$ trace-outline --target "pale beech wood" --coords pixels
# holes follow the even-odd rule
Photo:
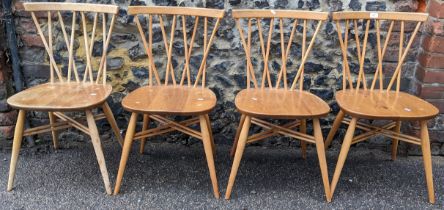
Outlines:
[[[106,101],[102,106],[102,109],[106,117],[106,118],[110,125],[117,139],[118,143],[122,146],[123,146],[123,139],[120,133],[120,130],[115,119],[111,109]]]
[[[301,145],[301,151],[303,160],[304,159],[306,159],[306,155],[307,145],[305,141],[300,141]],[[304,118],[302,121],[301,119],[300,132],[302,133],[306,133],[306,121]]]
[[[144,114],[143,117],[142,132],[147,130],[149,127],[149,116],[148,114]],[[139,153],[142,154],[144,153],[144,149],[146,140],[146,138],[142,138],[140,144],[140,148]]]
[[[230,199],[231,194],[232,190],[235,180],[240,163],[245,147],[247,141],[249,129],[251,124],[251,117],[247,115],[246,115],[242,128],[239,138],[238,144],[236,150],[233,162],[226,191],[225,196],[226,200]]]
[[[116,195],[119,193],[124,172],[128,158],[131,148],[135,131],[135,129],[137,121],[137,116],[138,114],[133,112],[129,121],[128,127],[126,133],[124,141],[124,145],[122,151],[121,159],[120,162],[117,176],[114,191],[114,195]]]
[[[254,134],[248,137],[247,142],[247,144],[255,142],[278,134],[282,134],[285,135],[285,132],[281,131],[279,131],[280,129],[280,127],[268,127],[266,128],[262,127],[266,130],[259,133]],[[282,128],[291,129],[299,127],[301,123],[298,121],[295,121],[288,123],[281,126]],[[254,117],[251,122],[256,123],[256,119]],[[293,135],[293,133],[290,133],[290,135]],[[300,139],[300,137],[296,139]],[[310,140],[307,142],[311,142]],[[314,144],[314,139],[313,142]]]
[[[24,124],[26,116],[26,111],[24,110],[19,110],[19,113],[17,118],[17,122],[15,127],[13,144],[11,158],[9,174],[7,189],[7,191],[11,191],[13,188],[14,181],[17,163],[21,146],[23,134]]]
[[[214,196],[218,199],[220,196],[217,179],[215,166],[214,163],[214,156],[212,143],[212,139],[211,135],[209,131],[210,130],[210,126],[208,123],[206,116],[202,115],[199,116],[199,117],[202,136],[203,144],[205,152],[207,162],[210,174],[210,176],[212,184]]]
[[[66,122],[73,127],[74,127],[80,131],[84,132],[85,134],[90,135],[89,128],[84,125],[76,120],[70,117],[69,117],[62,113],[58,112],[54,112],[54,115],[61,119],[62,120]]]
[[[437,108],[428,102],[415,96],[402,92],[396,93],[394,90],[389,92],[377,90],[373,91],[367,90],[368,91],[362,90],[357,91],[351,90],[344,90],[336,92],[336,99],[338,104],[345,113],[356,117],[370,119],[402,120],[411,120],[432,119],[440,112]]]
[[[188,115],[195,115],[207,113],[213,109],[216,104],[216,96],[212,91],[206,88],[197,88],[181,86],[146,86],[137,89],[130,93],[123,99],[122,104],[125,109],[132,112],[156,114],[165,114]]]
[[[167,122],[161,121],[161,125],[160,126],[136,133],[133,139],[136,140],[140,140],[140,139],[154,136],[166,133],[177,130],[176,128],[178,128],[176,125],[174,128],[172,124]],[[199,118],[197,117],[193,117],[193,118],[182,121],[178,123],[179,125],[187,127],[199,123]],[[200,136],[199,139],[201,139]]]
[[[13,107],[19,109],[46,111],[72,111],[83,110],[97,107],[105,102],[106,98],[111,94],[112,88],[110,85],[105,85],[89,83],[47,83],[32,87],[15,94],[7,99],[8,104]]]
[[[393,12],[389,12],[357,11],[344,11],[340,12],[333,12],[332,15],[332,19],[334,20],[355,19],[372,19],[393,20],[414,21],[426,21],[428,17],[428,13],[421,13]],[[370,14],[377,14],[377,17],[372,18]]]
[[[287,91],[283,89],[271,89],[265,88],[263,89],[245,89],[241,91],[236,95],[235,104],[238,110],[243,114],[260,117],[270,117],[282,119],[288,118],[289,119],[319,117],[325,116],[330,110],[328,104],[318,97],[306,91]]]
[[[425,174],[427,185],[429,202],[431,203],[435,203],[434,185],[433,182],[432,165],[431,154],[430,143],[427,125],[427,121],[420,121],[421,131],[421,145],[423,156]]]
[[[93,12],[108,13],[117,14],[118,10],[118,6],[114,5],[99,4],[79,3],[65,3],[45,2],[26,2],[22,5],[24,5],[25,11],[76,11]]]
[[[58,134],[55,128],[56,119],[53,113],[54,112],[48,112],[49,121],[50,121],[51,130],[53,145],[54,149],[58,149]]]
[[[334,136],[336,133],[341,124],[343,119],[345,115],[345,113],[341,110],[340,110],[336,117],[334,122],[325,141],[325,149],[327,149],[330,145],[333,140]]]
[[[212,130],[211,122],[208,114],[206,114],[205,117],[206,123],[207,125],[210,138],[211,145],[213,154],[215,157],[216,151],[216,149],[214,140]]]
[[[232,14],[233,18],[285,18],[304,19],[323,20],[327,20],[328,18],[328,13],[324,12],[305,11],[297,10],[270,10],[248,9],[234,9],[236,10],[232,10]]]
[[[391,152],[392,152],[391,157],[392,155],[392,160],[396,160],[398,148],[399,141],[398,138],[394,138],[392,141]],[[395,132],[400,133],[401,125],[401,121],[396,121],[396,125],[394,129]]]
[[[329,181],[327,165],[325,153],[325,149],[320,123],[318,118],[314,118],[313,120],[313,124],[314,134],[316,142],[316,147],[321,171],[324,188],[326,197],[327,202],[331,202],[330,182]]]
[[[92,143],[94,148],[99,167],[102,175],[106,191],[108,195],[112,194],[109,178],[104,156],[102,149],[102,144],[101,146],[100,138],[94,118],[93,114],[90,110],[86,110],[86,116],[90,134]]]
[[[357,118],[352,118],[344,138],[336,166],[334,174],[332,179],[330,196],[332,197],[334,193],[337,184],[346,159],[349,151],[354,134],[355,129],[357,120]]]
[[[161,6],[129,6],[128,9],[128,14],[130,15],[145,14],[168,15],[182,15],[193,16],[204,17],[223,18],[224,14],[224,10],[212,9],[205,8],[187,7],[181,7]]]
[[[232,147],[230,151],[230,156],[233,157],[236,151],[236,146],[237,148],[238,141],[242,128],[243,125],[246,117],[246,115],[242,114],[240,120],[238,127],[236,131],[235,137]]]

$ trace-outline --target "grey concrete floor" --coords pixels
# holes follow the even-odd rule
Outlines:
[[[332,202],[328,204],[324,198],[324,193],[315,148],[309,150],[307,160],[303,160],[297,148],[267,148],[252,146],[246,148],[233,192],[231,201],[213,198],[209,175],[201,143],[190,146],[167,143],[147,143],[145,155],[138,155],[138,143],[134,144],[125,173],[121,193],[116,196],[106,196],[92,144],[61,141],[62,148],[56,152],[51,149],[22,149],[19,160],[16,177],[15,188],[12,192],[6,192],[10,155],[9,151],[0,152],[0,209],[401,209],[444,209],[444,157],[433,157],[436,204],[432,205],[427,202],[427,193],[421,157],[412,157],[400,156],[397,161],[390,161],[390,154],[381,151],[352,147]],[[217,145],[216,167],[221,195],[224,195],[232,160],[228,156],[229,147],[225,145]],[[112,184],[115,181],[121,149],[116,142],[105,141],[103,146]],[[327,154],[329,171],[331,178],[339,151],[329,150]]]

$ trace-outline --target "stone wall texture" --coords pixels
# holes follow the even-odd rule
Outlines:
[[[114,91],[109,101],[121,129],[126,128],[129,115],[121,108],[120,101],[129,92],[147,83],[147,59],[132,16],[127,15],[127,6],[132,5],[153,5],[203,7],[224,9],[227,13],[218,31],[208,59],[207,86],[216,93],[218,100],[217,108],[210,114],[214,134],[217,144],[231,144],[240,116],[233,105],[236,92],[245,87],[245,57],[234,21],[231,16],[231,9],[247,8],[266,9],[296,9],[318,11],[362,10],[373,11],[417,11],[423,1],[413,0],[392,0],[386,1],[358,0],[170,0],[88,0],[79,2],[117,4],[120,8],[110,48],[108,62],[108,74]],[[424,35],[419,34],[403,67],[402,90],[418,94],[438,106],[444,112],[444,101],[442,92],[444,88],[443,59],[444,32],[443,25],[444,19],[442,1],[430,0],[436,6],[431,9],[432,17],[426,25]],[[308,89],[329,103],[332,109],[331,114],[321,121],[325,137],[339,108],[334,100],[335,91],[342,89],[342,60],[335,26],[330,21],[323,25],[317,41],[305,66],[305,83]],[[23,71],[27,87],[47,81],[49,74],[48,59],[29,14],[23,10],[23,1],[16,1],[15,6],[16,23]],[[444,155],[443,122],[444,117],[441,115],[430,123],[433,154]],[[281,145],[286,146],[298,146],[299,142],[283,137],[276,137],[257,144],[261,146]],[[383,138],[375,138],[360,145],[371,147],[378,147],[389,151],[390,141]],[[157,137],[156,141],[166,139],[170,142],[191,143],[196,141],[182,134],[175,134],[162,137]],[[36,125],[47,122],[47,114],[34,112],[30,114],[31,124]],[[418,148],[408,145],[400,144],[401,153],[417,154]],[[397,60],[388,54],[384,59],[384,66],[394,65]],[[338,147],[345,132],[343,128],[332,146]],[[417,129],[415,124],[404,125],[404,129],[414,133]],[[179,54],[184,45],[174,43],[175,53]],[[377,59],[365,61],[370,65],[376,66]],[[59,135],[76,135],[70,130]],[[3,125],[0,120],[0,129],[7,129],[9,125]],[[105,130],[109,127],[104,123],[100,128]],[[49,141],[48,136],[41,136],[42,140]],[[5,98],[0,92],[0,101]],[[5,111],[0,106],[0,115]],[[419,65],[416,59],[419,53]],[[200,54],[195,54],[197,60]],[[0,82],[0,91],[3,87]],[[161,43],[161,39],[156,41]]]

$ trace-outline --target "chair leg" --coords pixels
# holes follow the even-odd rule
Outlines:
[[[251,118],[250,116],[246,116],[240,133],[236,151],[235,154],[231,171],[229,178],[229,180],[226,191],[225,198],[226,200],[230,199],[231,194],[232,190],[235,180],[240,163],[245,147],[247,141],[248,135],[249,130],[251,122]]]
[[[392,160],[396,160],[397,156],[397,153],[399,141],[397,138],[394,138],[392,142],[392,146],[391,148],[392,152],[391,156]],[[396,125],[394,129],[394,131],[398,133],[399,135],[401,126],[401,121],[396,121]]]
[[[16,166],[22,141],[24,125],[26,115],[26,111],[24,110],[19,110],[19,113],[17,118],[17,122],[15,127],[13,144],[12,151],[10,166],[8,183],[7,190],[7,191],[11,191],[13,187],[16,168]]]
[[[108,172],[107,169],[100,139],[94,116],[91,111],[92,110],[86,110],[86,114],[89,131],[96,156],[102,176],[107,194],[111,195],[112,192],[111,189]]]
[[[434,186],[433,181],[432,166],[431,153],[429,137],[427,125],[427,121],[422,121],[420,122],[421,126],[421,145],[423,156],[426,180],[427,184],[429,201],[431,203],[435,203]]]
[[[144,114],[143,116],[143,120],[142,131],[144,131],[148,129],[149,125],[149,116],[148,114]],[[146,141],[146,138],[142,138],[141,141],[140,145],[140,149],[139,153],[142,154],[144,153],[144,149]]]
[[[320,167],[322,176],[326,198],[328,202],[332,202],[331,201],[330,182],[329,181],[327,165],[325,151],[324,142],[320,125],[319,118],[314,118],[313,121],[314,135],[316,143],[316,146],[319,162]]]
[[[119,193],[122,180],[124,172],[128,158],[131,148],[135,131],[135,129],[137,121],[137,113],[132,113],[126,133],[120,163],[115,186],[114,191],[114,195],[118,194]]]
[[[123,146],[123,141],[122,137],[120,133],[120,129],[119,129],[116,121],[110,107],[109,106],[107,102],[105,102],[102,107],[102,108],[107,119],[120,145]]]
[[[211,141],[211,135],[209,132],[209,126],[211,126],[207,123],[207,119],[205,115],[200,115],[199,117],[203,143],[204,148],[208,166],[212,183],[213,191],[215,198],[219,198],[220,196],[217,179],[215,167],[214,162],[214,158],[213,149]]]
[[[342,122],[343,118],[344,118],[345,114],[342,110],[340,110],[336,117],[334,122],[328,135],[325,142],[325,149],[327,149],[330,145],[333,139],[333,138]]]
[[[306,142],[301,140],[301,148],[302,158],[305,159],[306,159],[306,154],[307,144]],[[301,120],[300,131],[300,132],[305,134],[306,132],[306,120],[304,119],[305,120]]]
[[[216,149],[213,136],[211,123],[210,120],[208,113],[207,115],[206,113],[205,118],[207,125],[210,138],[211,145],[212,149],[213,155],[214,157],[216,153]]]
[[[59,145],[58,138],[58,133],[55,129],[54,124],[56,122],[56,118],[54,114],[52,113],[54,112],[48,112],[49,119],[50,121],[51,129],[53,144],[54,149],[58,149]]]
[[[350,123],[343,141],[337,164],[335,170],[332,180],[331,189],[331,197],[333,196],[336,186],[339,180],[339,177],[341,173],[343,167],[349,150],[351,145],[356,125],[358,119],[353,117]]]
[[[237,129],[234,141],[230,152],[230,156],[233,157],[236,151],[237,146],[240,133],[242,129],[242,127],[244,123],[246,115],[242,114],[240,120],[240,122]]]

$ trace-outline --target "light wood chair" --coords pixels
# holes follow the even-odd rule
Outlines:
[[[128,10],[129,14],[134,15],[135,22],[139,30],[142,41],[148,57],[148,68],[149,74],[148,85],[137,89],[126,96],[122,102],[123,107],[132,113],[125,138],[114,194],[119,193],[120,187],[133,140],[141,140],[140,153],[143,153],[146,138],[174,131],[179,131],[201,140],[203,143],[215,197],[219,198],[219,193],[213,155],[215,151],[210,122],[208,114],[216,105],[216,96],[211,90],[205,87],[206,77],[206,61],[218,27],[225,11],[212,9],[177,7],[164,7],[130,6]],[[183,68],[177,66],[175,71],[172,63],[175,33],[180,28],[184,50]],[[192,67],[190,59],[193,54],[193,47],[198,44],[202,46],[202,59],[196,74],[192,73]],[[167,61],[162,79],[155,62],[155,55],[153,49],[164,48],[166,56],[162,57]],[[163,43],[157,46],[153,45],[153,28],[157,22],[163,36]],[[135,132],[136,123],[138,115],[143,115],[143,122],[142,131]],[[177,122],[167,116],[187,116],[191,118]],[[165,25],[169,17],[171,28],[168,41]],[[189,41],[187,24],[190,20],[194,24]],[[149,128],[149,120],[157,122],[160,126]],[[200,123],[200,132],[189,127]],[[148,37],[144,31],[144,26],[148,31]],[[211,32],[209,29],[215,20]],[[204,40],[199,43],[196,39]],[[208,32],[212,33],[208,39]],[[203,32],[200,31],[203,24]],[[179,75],[178,80],[175,75]]]
[[[83,4],[71,3],[24,3],[25,10],[30,12],[40,37],[48,54],[50,67],[50,82],[29,88],[10,97],[7,101],[9,105],[19,110],[14,136],[7,191],[12,190],[19,152],[23,136],[33,135],[51,131],[54,148],[58,148],[57,130],[73,127],[91,136],[91,138],[107,193],[112,194],[107,170],[97,127],[95,121],[106,118],[110,124],[120,144],[123,142],[120,132],[109,106],[106,101],[112,90],[111,86],[106,84],[106,55],[118,7],[113,5]],[[50,124],[24,130],[24,123],[27,111],[39,111],[48,112]],[[96,31],[101,31],[103,35],[103,53],[97,62],[92,56],[92,49],[94,45]],[[68,61],[62,58],[62,63],[57,64],[55,59],[53,46],[57,40],[66,44]],[[76,119],[65,114],[62,112],[77,112],[84,111],[86,115],[87,126],[83,125],[84,119]],[[75,34],[83,34],[83,51],[74,49]],[[86,14],[94,14],[91,37],[86,29],[91,27],[87,22]],[[79,64],[75,60],[84,55],[86,59],[85,69],[80,69]],[[40,23],[36,13],[47,14],[47,23]],[[72,21],[70,28],[64,23],[63,17],[71,17]],[[92,113],[95,108],[101,108],[104,113],[95,115]],[[110,25],[107,22],[107,16],[112,16]],[[62,72],[61,65],[67,68],[67,72]],[[48,33],[45,35],[42,29],[42,24]],[[102,26],[98,25],[98,19],[102,19]],[[75,29],[78,24],[81,29]],[[79,24],[75,23],[80,19]],[[59,37],[54,36],[60,33]],[[97,67],[97,72],[93,71]]]
[[[427,120],[434,118],[438,113],[438,109],[431,104],[415,96],[400,91],[403,64],[422,22],[426,20],[429,15],[422,13],[376,12],[336,12],[332,17],[336,24],[343,60],[343,90],[336,92],[336,100],[341,109],[336,118],[326,141],[326,148],[330,145],[337,130],[342,123],[347,124],[348,128],[344,138],[331,186],[331,195],[334,192],[351,144],[359,143],[377,135],[381,135],[392,138],[392,160],[396,159],[398,143],[400,140],[409,143],[418,145],[422,147],[429,200],[431,204],[435,202],[432,173],[432,168],[429,137],[427,127]],[[420,138],[400,133],[401,121],[419,121],[421,132]],[[383,59],[386,53],[394,51],[387,51],[388,47],[398,51],[398,60],[395,68],[390,68],[383,65]],[[365,59],[375,59],[378,63],[369,84],[364,74],[371,69],[366,69]],[[359,71],[357,81],[351,76],[349,64],[353,62],[352,58],[358,61]],[[359,119],[388,120],[388,124],[377,126],[362,122],[358,122]],[[376,47],[369,49],[368,39],[372,32],[376,39]],[[355,128],[362,130],[361,134],[354,136]],[[408,37],[406,31],[408,30],[412,31]],[[351,29],[355,35],[349,35]],[[392,35],[397,31],[399,36]],[[386,35],[383,43],[382,35]]]
[[[235,98],[235,105],[242,115],[231,152],[234,156],[233,163],[226,192],[225,199],[229,199],[231,194],[235,179],[246,144],[251,143],[276,135],[282,135],[300,139],[303,143],[303,154],[305,157],[305,142],[312,143],[316,145],[326,198],[330,202],[330,192],[328,174],[322,134],[319,118],[327,115],[330,110],[328,104],[318,97],[308,92],[303,90],[304,70],[304,65],[309,55],[322,24],[328,18],[328,14],[321,12],[278,10],[233,10],[233,16],[236,20],[241,40],[246,56],[246,79],[247,88],[240,91]],[[291,51],[291,47],[295,44],[294,40],[300,38],[301,42],[297,43],[301,46],[301,59],[293,80],[288,83],[290,72],[287,68],[287,61]],[[270,66],[270,54],[271,44],[275,27],[279,30],[280,41],[276,42],[280,45],[281,69],[273,70]],[[263,69],[262,75],[256,75],[252,59],[252,50],[256,49],[262,60],[255,62],[261,64],[256,68]],[[313,120],[314,135],[306,135],[306,120]],[[261,127],[264,131],[249,136],[249,130],[251,123]],[[292,121],[283,125],[276,125],[263,119],[284,119]],[[264,26],[268,26],[268,39],[263,38]],[[311,26],[316,27],[311,36],[311,41],[307,42]],[[286,31],[284,24],[291,21],[290,31]],[[244,34],[243,22],[246,22],[247,35]],[[286,45],[284,37],[289,34],[289,38]],[[253,30],[257,28],[258,33],[252,36]],[[252,48],[255,42],[261,48]],[[295,32],[299,26],[302,32]],[[299,131],[292,130],[299,127]],[[272,74],[276,70],[276,76]],[[271,82],[276,79],[274,84]],[[252,40],[255,38],[260,40]],[[275,26],[276,21],[278,26]]]

